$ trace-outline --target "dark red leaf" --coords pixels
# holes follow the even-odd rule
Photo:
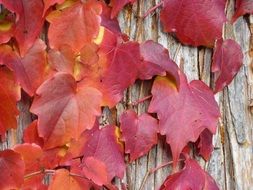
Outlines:
[[[248,13],[249,14],[253,14],[253,0],[236,0],[236,11],[234,15],[233,16],[232,20],[233,22],[237,20],[239,17],[244,15]]]
[[[121,115],[120,120],[121,126],[120,126],[122,133],[122,139],[125,143],[125,153],[129,153],[130,155],[130,161],[135,161],[133,160],[137,159],[145,154],[151,149],[153,145],[157,144],[158,123],[156,119],[145,113],[138,117],[136,113],[132,110],[128,110]]]
[[[0,180],[0,189],[2,190],[19,189],[22,185],[24,181],[23,176],[24,178],[25,166],[23,159],[22,161],[21,155],[17,153],[12,150],[3,150],[5,151],[0,151]]]
[[[159,121],[160,132],[162,135],[166,135],[166,141],[170,146],[172,151],[174,166],[177,164],[178,159],[181,152],[188,142],[195,142],[199,137],[202,131],[207,128],[214,134],[216,130],[217,121],[220,115],[218,106],[214,98],[213,91],[201,81],[196,80],[188,83],[185,75],[181,71],[180,76],[180,85],[179,89],[176,88],[176,84],[168,77],[157,77],[154,82],[152,89],[152,93],[153,97],[150,104],[148,111],[153,113],[157,113]]]
[[[78,85],[75,80],[71,75],[64,73],[56,73],[54,77],[48,80],[41,85],[36,92],[37,96],[36,95],[31,108],[31,112],[35,113],[38,117],[38,130],[39,136],[43,137],[44,141],[44,148],[51,148],[63,145],[69,142],[73,138],[78,138],[81,133],[86,129],[90,129],[94,124],[96,116],[100,115],[101,110],[100,109],[101,99],[102,95],[97,89],[90,87]]]
[[[241,48],[239,44],[233,40],[229,39],[224,41],[220,39],[216,42],[216,46],[214,52],[212,66],[212,72],[215,72],[217,77],[215,83],[215,92],[219,92],[220,91],[231,82],[241,67],[243,63],[243,54]]]
[[[183,170],[168,177],[165,181],[160,190],[177,190],[175,189],[182,190],[219,190],[219,189],[216,183],[212,177],[200,167],[196,161],[191,159],[187,159],[185,162],[185,166],[184,166]]]
[[[212,143],[213,137],[213,135],[209,130],[205,129],[200,135],[198,145],[199,153],[207,162],[210,158],[211,154],[212,153],[214,148]]]
[[[39,137],[37,126],[37,120],[34,120],[24,131],[23,137],[23,141],[26,143],[30,143],[30,144],[34,143],[40,146],[41,147],[43,147],[44,142],[42,137]]]
[[[164,4],[163,8],[161,12],[161,21],[166,32],[170,32],[175,33],[179,40],[183,43],[189,45],[198,46],[203,45],[209,47],[213,47],[215,40],[222,37],[222,30],[223,24],[226,20],[225,13],[225,0],[215,0],[211,1],[195,0],[196,1],[188,0],[164,0]]]
[[[44,8],[43,1],[41,0],[37,0],[36,2],[33,0],[0,0],[0,4],[1,3],[8,9],[12,12],[16,13],[16,18],[15,37],[19,46],[21,56],[23,57],[36,40],[40,33],[44,22],[43,13]]]

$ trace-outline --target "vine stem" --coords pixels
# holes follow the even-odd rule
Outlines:
[[[143,20],[145,18],[151,13],[158,8],[163,5],[163,1],[162,1],[153,7],[147,10],[147,12],[142,16]]]
[[[135,101],[136,102],[129,103],[129,105],[134,106],[138,105],[138,104],[143,102],[153,97],[151,96],[153,95],[149,95],[147,96]]]
[[[147,180],[147,179],[149,176],[150,175],[154,173],[158,170],[166,166],[173,164],[173,161],[169,161],[169,162],[164,163],[154,168],[149,169],[146,173],[143,179],[140,187],[139,190],[142,190],[144,187],[145,183]],[[184,161],[184,159],[179,159],[179,162]]]

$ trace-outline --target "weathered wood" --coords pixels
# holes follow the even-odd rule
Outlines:
[[[211,157],[210,161],[206,163],[202,158],[196,157],[204,168],[214,177],[222,190],[248,190],[253,189],[253,88],[253,16],[247,16],[239,19],[234,25],[228,24],[224,27],[224,38],[233,38],[241,45],[244,53],[244,64],[234,80],[223,92],[216,95],[216,99],[219,103],[222,116],[219,123],[219,127],[214,138],[215,149]],[[200,79],[212,87],[214,75],[210,73],[212,50],[205,48],[196,48],[182,45],[175,40],[172,36],[162,32],[162,27],[159,21],[159,9],[143,20],[141,17],[147,10],[160,2],[160,0],[140,0],[132,6],[128,6],[119,16],[120,24],[123,32],[129,35],[131,39],[136,40],[141,42],[145,40],[151,39],[160,43],[169,49],[171,57],[187,75],[189,80]],[[126,175],[122,181],[127,184],[130,190],[139,190],[146,175],[149,169],[156,167],[170,160],[168,152],[168,146],[162,139],[158,145],[151,150],[149,154],[128,165]],[[148,106],[148,101],[133,107],[129,104],[134,101],[150,94],[150,90],[152,85],[152,81],[137,81],[135,85],[131,86],[125,93],[123,100],[118,104],[114,110],[104,109],[103,116],[100,121],[105,124],[118,124],[119,115],[126,109],[133,108],[140,114],[146,111]],[[31,121],[31,116],[29,113],[30,101],[24,94],[19,106],[21,113],[18,119],[18,129],[9,131],[6,142],[0,144],[0,149],[11,148],[15,143],[21,143],[22,131]],[[170,166],[167,166],[148,176],[146,181],[141,189],[150,190],[156,190],[171,172]],[[227,8],[227,13],[229,19],[234,11],[234,1],[229,1]],[[117,179],[116,184],[121,184]]]

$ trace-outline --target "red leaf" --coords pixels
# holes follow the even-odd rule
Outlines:
[[[158,75],[165,76],[167,71],[168,72],[174,77],[177,82],[178,85],[179,83],[178,66],[170,59],[168,50],[166,49],[161,45],[153,41],[149,40],[139,45],[140,49],[141,59],[143,59],[138,69],[139,71],[139,77],[142,81],[143,80],[151,79],[153,76]]]
[[[43,146],[44,143],[43,138],[39,137],[38,131],[37,128],[37,120],[34,120],[24,131],[23,137],[23,141],[26,143],[30,143],[30,144],[34,143],[40,146],[40,147],[44,147]]]
[[[0,151],[0,180],[0,189],[2,190],[19,189],[23,183],[24,180],[23,180],[25,168],[24,162],[19,154],[11,150],[3,150],[5,151]]]
[[[200,135],[198,145],[199,153],[207,162],[210,158],[211,154],[212,153],[214,148],[212,143],[213,137],[213,135],[209,130],[205,129]]]
[[[50,46],[53,49],[59,50],[60,47],[65,44],[69,45],[72,49],[76,52],[80,51],[84,44],[96,38],[97,34],[98,35],[100,23],[100,15],[102,11],[102,8],[99,2],[90,0],[85,3],[77,2],[72,5],[71,6],[61,10],[57,10],[51,13],[47,18],[50,23],[48,35]]]
[[[112,18],[113,18],[117,16],[121,9],[123,9],[123,8],[126,4],[131,3],[133,4],[136,0],[111,0],[110,4],[112,7],[111,19]]]
[[[168,177],[165,181],[160,190],[173,190],[177,189],[182,190],[219,190],[219,189],[213,178],[206,172],[200,167],[196,161],[191,159],[187,159],[185,162],[185,166],[184,166],[183,170]]]
[[[17,80],[20,84],[23,89],[31,96],[33,96],[36,90],[40,85],[48,76],[50,73],[48,70],[47,66],[46,53],[45,51],[46,47],[45,43],[41,40],[37,39],[34,44],[29,50],[26,55],[22,58],[17,55],[15,51],[13,51],[11,47],[7,45],[4,45],[0,46],[0,64],[4,64],[8,66],[14,73]]]
[[[91,186],[89,181],[85,179],[79,178],[81,177],[77,177],[71,176],[71,175],[68,170],[64,169],[60,169],[58,170],[57,170],[54,176],[52,181],[49,186],[49,190],[54,190],[58,189],[63,190],[81,190],[90,189]]]
[[[216,47],[214,51],[212,66],[212,72],[218,73],[217,74],[217,78],[215,82],[215,92],[219,92],[220,91],[231,82],[241,67],[243,63],[243,54],[240,45],[238,44],[233,40],[229,39],[224,41],[220,38],[216,43]]]
[[[82,157],[83,155],[82,162],[83,164],[80,166],[83,168],[84,174],[90,174],[86,177],[91,178],[91,180],[95,183],[107,185],[110,184],[112,179],[116,176],[122,178],[124,174],[125,168],[124,157],[122,148],[120,142],[118,142],[117,128],[114,126],[107,126],[99,130],[98,122],[96,122],[95,126],[90,130],[83,133],[78,141],[73,141],[70,145],[68,152],[64,160],[68,160],[72,158]],[[96,174],[100,169],[103,174],[103,177],[100,173],[98,177]],[[99,163],[91,167],[90,163]]]
[[[236,0],[236,11],[233,16],[232,21],[235,22],[239,17],[244,15],[248,13],[249,14],[253,14],[253,0]]]
[[[213,47],[215,40],[222,37],[222,28],[223,24],[226,20],[225,13],[225,0],[215,0],[211,1],[195,0],[196,1],[188,0],[164,0],[164,6],[161,12],[161,21],[163,24],[165,32],[174,32],[181,42],[188,45],[198,46],[203,45],[209,47]]]
[[[180,86],[178,90],[174,82],[168,77],[157,77],[154,82],[152,89],[153,98],[152,99],[148,111],[153,113],[157,113],[159,121],[160,132],[162,135],[166,135],[166,141],[170,145],[172,152],[174,164],[174,167],[177,163],[178,159],[181,152],[188,142],[195,142],[198,138],[202,131],[207,128],[214,134],[216,130],[216,126],[218,119],[220,115],[218,106],[214,98],[213,92],[201,81],[194,80],[188,84],[187,80],[185,75],[181,71],[180,76]]]
[[[18,43],[20,51],[21,56],[24,56],[29,49],[33,44],[35,40],[36,40],[40,33],[44,22],[43,14],[44,6],[42,0],[37,0],[36,2],[33,0],[0,0],[0,4],[1,3],[8,9],[12,12],[16,13],[17,16],[16,21],[15,37]]]
[[[43,15],[45,15],[46,11],[52,6],[57,3],[61,4],[62,3],[66,0],[43,0],[44,4],[44,8]]]
[[[51,148],[63,145],[69,142],[73,138],[78,138],[82,131],[92,128],[95,121],[96,116],[100,115],[100,111],[101,93],[97,90],[91,87],[77,85],[75,79],[71,75],[64,73],[57,73],[54,77],[48,80],[41,85],[37,90],[35,98],[31,107],[31,112],[35,113],[38,117],[38,128],[39,136],[43,137],[44,141],[44,148]]]
[[[135,161],[133,160],[137,159],[145,154],[151,149],[153,145],[157,144],[158,123],[156,119],[145,113],[138,117],[136,113],[132,110],[128,110],[121,115],[120,120],[121,126],[120,126],[122,133],[122,139],[125,143],[125,152],[130,154],[130,161]]]
[[[17,117],[19,113],[16,104],[19,99],[20,101],[20,87],[15,83],[14,79],[13,74],[10,70],[5,67],[1,66],[0,69],[0,120],[0,135],[4,137],[6,130],[17,127]]]
[[[15,20],[14,16],[10,13],[5,13],[5,11],[3,8],[2,13],[0,16],[4,18],[1,18],[0,21],[0,44],[5,43],[7,43],[11,38],[12,37],[13,37],[15,29]]]
[[[24,144],[20,144],[15,146],[13,149],[13,150],[21,155],[23,160],[24,160],[25,166],[25,174],[28,175],[34,172],[36,172],[40,171],[44,168],[42,163],[41,162],[41,158],[43,154],[41,147],[35,144],[31,144],[25,143]],[[44,175],[42,172],[41,174],[30,177],[25,179],[24,183],[22,187],[23,190],[27,189],[37,189],[42,187],[42,182]]]

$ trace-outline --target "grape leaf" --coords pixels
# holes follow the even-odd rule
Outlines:
[[[17,80],[23,89],[31,96],[33,96],[36,90],[45,79],[50,76],[50,71],[47,66],[46,52],[45,51],[46,47],[45,43],[41,40],[37,39],[34,44],[28,51],[26,55],[22,58],[13,51],[11,47],[7,45],[4,45],[0,46],[0,64],[4,64],[8,66],[14,73]]]
[[[85,3],[77,2],[72,5],[71,6],[61,10],[56,10],[52,12],[48,15],[47,19],[50,23],[48,34],[49,42],[51,48],[54,49],[59,50],[60,47],[65,44],[69,45],[75,52],[79,52],[85,43],[90,42],[98,35],[101,18],[100,17],[102,10],[100,3],[95,1],[90,0]]]
[[[14,79],[13,74],[7,67],[1,65],[0,70],[0,120],[0,134],[3,138],[5,135],[6,130],[17,127],[17,119],[16,117],[18,116],[19,112],[16,105],[17,101],[20,100],[20,96],[21,96],[20,92],[20,88],[16,83]]]
[[[133,160],[137,159],[145,154],[151,149],[153,145],[157,144],[158,123],[156,119],[145,113],[138,117],[136,113],[132,110],[128,110],[123,113],[120,118],[120,123],[121,123],[120,127],[122,132],[122,138],[121,138],[125,143],[125,153],[129,153],[130,155],[130,161],[135,161]]]
[[[198,145],[199,153],[207,162],[210,158],[211,154],[212,153],[214,148],[212,143],[213,135],[209,130],[205,129],[200,135]]]
[[[112,7],[111,18],[113,18],[117,16],[121,9],[123,9],[123,8],[126,4],[131,3],[133,4],[136,0],[111,0],[110,4]]]
[[[215,40],[222,37],[222,28],[223,24],[226,20],[225,13],[225,0],[219,0],[207,1],[197,0],[194,1],[190,0],[164,0],[164,3],[160,18],[163,25],[165,31],[175,33],[179,40],[186,45],[199,46],[201,45],[209,47],[213,47]]]
[[[239,44],[233,40],[230,39],[226,40],[219,39],[216,43],[216,46],[214,51],[213,58],[212,66],[211,70],[217,74],[217,78],[215,82],[215,92],[219,92],[220,91],[231,82],[241,67],[243,63],[243,54],[241,48]]]
[[[42,0],[37,0],[36,2],[33,0],[0,0],[0,4],[2,4],[8,9],[12,12],[16,13],[16,25],[14,34],[19,46],[20,53],[22,57],[23,57],[32,45],[39,35],[41,31],[44,22],[43,13],[44,6]]]
[[[73,138],[78,138],[82,131],[92,128],[95,121],[96,116],[100,115],[100,107],[101,99],[102,95],[97,89],[90,87],[78,85],[75,80],[72,76],[66,73],[57,73],[50,79],[46,81],[40,86],[36,92],[37,95],[34,100],[30,109],[32,113],[38,115],[38,130],[39,136],[43,137],[44,141],[44,148],[51,148],[63,145],[69,142]]]
[[[118,129],[114,126],[107,126],[99,130],[99,125],[97,121],[94,126],[91,130],[87,130],[83,133],[78,141],[73,141],[70,143],[70,147],[66,155],[65,160],[69,160],[72,158],[82,157],[82,165],[81,165],[83,173],[95,183],[98,185],[102,184],[106,185],[110,184],[112,179],[116,176],[122,178],[124,174],[125,167],[122,144],[118,140]],[[94,163],[98,163],[95,166]],[[97,172],[101,171],[101,173]]]
[[[213,178],[206,172],[201,168],[195,160],[191,159],[187,159],[185,162],[185,165],[182,171],[179,172],[169,176],[161,187],[160,190],[172,190],[179,189],[186,190],[190,189],[195,190],[219,190],[219,189]]]
[[[61,189],[62,190],[79,190],[90,189],[91,186],[89,181],[85,179],[83,179],[79,177],[72,176],[68,170],[64,169],[60,169],[56,171],[51,183],[50,184],[48,189],[51,190]]]
[[[25,165],[20,155],[12,150],[3,150],[5,151],[0,151],[0,172],[0,189],[4,190],[15,189],[19,189],[23,183],[24,179],[22,178],[24,177]]]
[[[236,0],[236,11],[233,16],[232,21],[235,22],[239,17],[244,15],[248,13],[251,14],[253,14],[253,0]]]
[[[173,161],[174,167],[177,162],[181,152],[188,142],[195,142],[198,138],[202,131],[207,128],[214,134],[216,130],[217,121],[220,115],[218,106],[214,98],[213,91],[201,81],[196,80],[188,83],[185,75],[181,71],[180,76],[180,86],[178,90],[175,85],[169,76],[165,77],[160,77],[158,76],[155,80],[151,91],[153,96],[149,107],[148,111],[152,113],[157,113],[159,124],[160,132],[162,135],[166,135],[166,141],[170,145],[172,152],[173,157]]]

